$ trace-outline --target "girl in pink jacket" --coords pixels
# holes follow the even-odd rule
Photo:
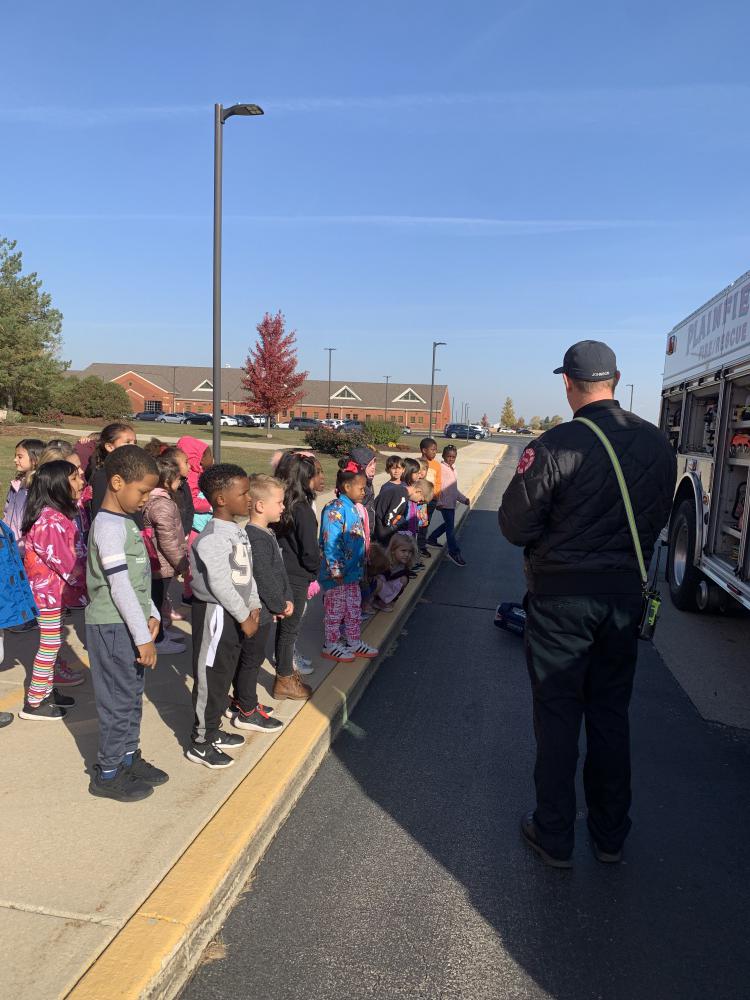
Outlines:
[[[24,562],[27,575],[37,607],[40,637],[38,651],[34,660],[31,680],[20,718],[32,720],[62,720],[75,699],[60,694],[53,684],[55,667],[62,640],[62,616],[65,608],[86,605],[86,573],[84,549],[80,542],[76,518],[82,486],[78,468],[68,461],[55,460],[39,467],[29,489],[22,528],[25,544]]]

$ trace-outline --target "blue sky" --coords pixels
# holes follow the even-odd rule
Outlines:
[[[750,86],[747,60],[748,6],[738,3],[633,2],[626,4],[528,2],[290,3],[166,0],[118,5],[37,1],[4,11],[4,95],[0,105],[0,233],[18,240],[28,269],[36,269],[64,315],[65,356],[78,368],[93,360],[210,364],[211,290],[212,104],[254,100],[266,110],[264,119],[233,119],[225,125],[224,361],[241,364],[263,311],[282,309],[298,333],[301,363],[315,378],[327,375],[325,346],[335,346],[335,378],[429,382],[431,340],[445,340],[438,362],[456,400],[495,420],[507,394],[525,417],[566,412],[560,379],[551,374],[569,343],[585,338],[605,339],[616,349],[624,383],[635,383],[635,406],[648,418],[656,417],[666,331],[750,266],[747,108]]]

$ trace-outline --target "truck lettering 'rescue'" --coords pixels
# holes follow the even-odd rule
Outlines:
[[[750,548],[748,534],[747,485],[750,472],[750,270],[690,315],[667,335],[660,423],[678,454],[677,486],[668,528],[669,549],[667,573],[673,603],[682,610],[716,610],[729,603],[727,594],[750,609]]]

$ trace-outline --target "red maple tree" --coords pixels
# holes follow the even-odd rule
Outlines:
[[[282,312],[278,311],[276,315],[265,314],[262,321],[257,325],[258,339],[245,362],[242,384],[248,395],[248,405],[257,413],[265,414],[267,418],[293,406],[304,396],[302,386],[310,372],[297,372],[296,331],[285,332],[285,320]]]

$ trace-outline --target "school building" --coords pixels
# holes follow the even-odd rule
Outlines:
[[[429,428],[430,385],[422,383],[367,382],[334,380],[330,386],[330,401],[328,380],[309,380],[304,383],[304,396],[295,406],[274,415],[278,421],[285,421],[295,416],[322,419],[327,417],[365,421],[389,418],[418,431]],[[84,370],[67,373],[79,377],[90,375],[121,384],[131,400],[133,412],[212,412],[213,373],[210,367],[93,363]],[[226,367],[222,371],[221,390],[222,412],[228,415],[255,411],[242,385],[243,369]],[[435,384],[433,394],[433,427],[441,429],[451,418],[451,403],[447,385]]]

